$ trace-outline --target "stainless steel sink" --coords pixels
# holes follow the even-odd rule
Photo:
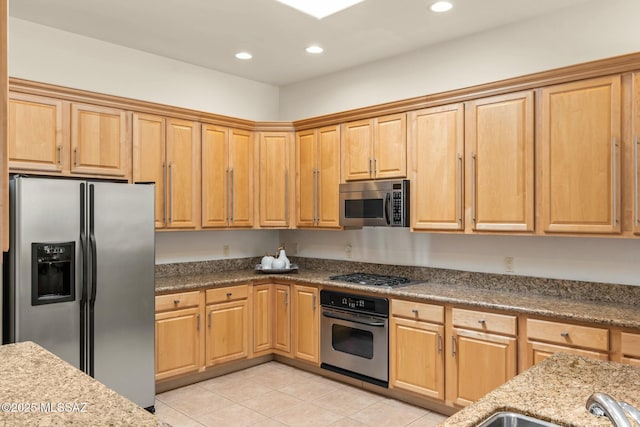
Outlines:
[[[489,418],[481,423],[478,427],[558,427],[558,425],[531,417],[516,413],[510,412],[499,412],[494,414]]]

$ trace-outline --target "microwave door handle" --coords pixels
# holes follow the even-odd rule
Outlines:
[[[385,197],[384,208],[384,212],[386,224],[389,225],[391,224],[390,218],[391,214],[390,212],[391,198],[391,193],[387,193]]]

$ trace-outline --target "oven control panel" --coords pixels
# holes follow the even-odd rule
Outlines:
[[[360,312],[388,316],[389,310],[389,303],[387,298],[379,298],[325,290],[320,291],[320,299],[323,306],[350,310]]]

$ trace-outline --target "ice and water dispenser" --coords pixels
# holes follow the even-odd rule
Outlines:
[[[75,300],[75,242],[63,242],[61,243],[32,243],[32,282],[31,305],[39,305],[70,301]]]

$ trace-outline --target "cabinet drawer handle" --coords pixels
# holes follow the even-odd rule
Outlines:
[[[561,337],[567,338],[569,337],[569,333],[567,332],[563,332],[559,335],[561,335]]]
[[[417,309],[412,309],[412,313],[416,316],[420,315],[419,314],[419,310]]]
[[[486,320],[482,319],[481,319],[477,321],[479,322],[478,323],[482,325],[483,326],[487,325],[486,324]]]
[[[227,298],[230,298],[232,296],[232,292],[227,292],[226,295]]]
[[[178,299],[174,299],[173,301],[174,305],[178,305],[180,302],[180,300]]]

